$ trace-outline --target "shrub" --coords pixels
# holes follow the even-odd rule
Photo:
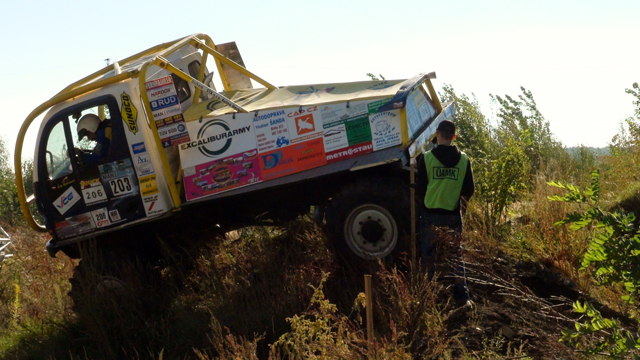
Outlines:
[[[548,197],[550,201],[573,202],[586,205],[586,209],[567,214],[566,218],[557,222],[558,225],[570,224],[570,229],[575,231],[590,227],[596,228],[582,263],[582,270],[589,270],[599,285],[623,285],[627,295],[621,296],[623,300],[635,306],[633,316],[638,316],[640,278],[640,232],[633,224],[635,217],[633,213],[616,212],[612,213],[603,210],[600,205],[600,188],[599,171],[594,171],[591,175],[591,184],[583,191],[575,186],[551,181],[549,185],[566,190],[564,196],[556,195]],[[596,354],[606,351],[613,357],[633,355],[635,359],[640,359],[640,338],[637,333],[624,329],[618,320],[604,318],[591,304],[583,304],[578,301],[574,305],[575,312],[586,314],[590,321],[582,323],[576,322],[575,331],[567,330],[563,332],[563,340],[579,345],[579,339],[588,337],[595,341],[585,348],[588,354]]]

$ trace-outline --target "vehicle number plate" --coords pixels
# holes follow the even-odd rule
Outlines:
[[[109,182],[114,197],[122,196],[134,192],[131,176],[128,175],[123,177],[111,180]]]
[[[107,200],[107,196],[103,186],[99,185],[100,186],[93,186],[89,188],[82,190],[84,200],[87,206],[96,203],[102,202]]]

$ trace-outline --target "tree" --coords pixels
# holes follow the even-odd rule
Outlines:
[[[12,225],[21,222],[23,219],[17,192],[15,176],[10,158],[10,154],[7,148],[5,139],[0,138],[0,219],[5,221]],[[22,163],[22,168],[25,179],[25,186],[27,193],[33,193],[33,163],[30,159]]]
[[[498,105],[498,112],[497,112],[499,135],[496,139],[502,143],[511,138],[521,138],[526,132],[530,139],[528,146],[524,149],[525,153],[531,164],[532,175],[535,175],[542,167],[560,159],[568,160],[568,155],[560,141],[557,140],[550,130],[549,123],[543,116],[539,110],[531,92],[521,87],[522,94],[516,99],[508,95],[502,97],[495,95],[491,95],[492,100],[496,101]]]
[[[493,145],[492,128],[489,122],[481,111],[479,104],[473,93],[471,98],[464,94],[458,96],[451,85],[444,84],[442,93],[438,94],[443,102],[453,101],[456,109],[455,123],[456,121],[456,144],[472,158],[484,158],[489,154]]]

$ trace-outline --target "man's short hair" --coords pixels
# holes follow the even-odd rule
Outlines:
[[[444,120],[438,125],[437,130],[440,131],[442,137],[447,140],[452,140],[455,135],[456,130],[456,126],[455,125],[452,121],[448,120]]]
[[[449,141],[449,140],[453,140],[453,139],[455,135],[453,134],[441,131],[440,132],[442,138]]]

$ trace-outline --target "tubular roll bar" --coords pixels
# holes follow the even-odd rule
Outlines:
[[[214,57],[225,90],[230,90],[230,85],[221,64],[223,63],[270,89],[275,89],[276,87],[226,57],[215,49],[215,45],[208,35],[200,33],[155,46],[117,62],[120,67],[149,55],[159,53],[155,57],[145,62],[140,69],[121,73],[108,78],[89,83],[113,70],[115,66],[109,65],[102,69],[69,85],[49,100],[40,105],[29,114],[23,123],[18,134],[14,155],[14,165],[18,198],[23,215],[29,226],[39,232],[47,232],[46,228],[35,221],[30,212],[29,205],[34,199],[33,194],[27,199],[23,178],[21,158],[25,135],[33,121],[45,111],[60,103],[98,89],[126,80],[138,77],[143,104],[148,115],[150,124],[164,171],[169,177],[168,185],[174,202],[174,206],[177,210],[181,205],[179,193],[171,170],[164,151],[160,151],[163,147],[159,137],[144,85],[146,81],[146,72],[151,65],[156,65],[173,73],[196,86],[193,103],[197,103],[201,89],[205,89],[209,94],[216,94],[228,101],[232,107],[239,111],[246,112],[239,106],[201,83],[203,79],[208,54]],[[165,58],[186,45],[192,45],[204,53],[197,80],[171,65]]]

